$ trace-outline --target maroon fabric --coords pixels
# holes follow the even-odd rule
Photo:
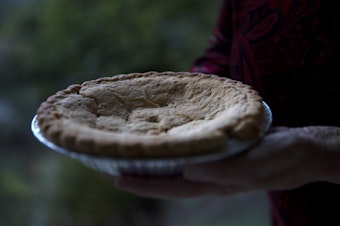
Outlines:
[[[339,90],[340,80],[340,35],[338,18],[340,14],[334,0],[225,0],[222,5],[221,12],[211,39],[211,45],[206,51],[195,63],[191,71],[210,73],[228,77],[245,82],[257,89],[271,108],[273,113],[273,126],[289,126],[328,125],[340,126],[339,114],[340,94]],[[272,204],[273,222],[274,226],[335,225],[340,225],[340,219],[331,204],[340,204],[340,185],[319,182],[289,191],[268,192]]]

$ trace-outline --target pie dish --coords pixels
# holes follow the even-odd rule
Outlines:
[[[261,121],[265,111],[261,96],[251,87],[238,81],[206,74],[183,72],[148,72],[144,73],[133,73],[101,78],[70,86],[51,96],[38,107],[36,120],[42,134],[49,141],[56,145],[73,152],[117,158],[171,158],[206,154],[214,152],[222,147],[228,139],[236,139],[245,140],[258,139],[261,135]]]
[[[230,157],[245,151],[257,142],[258,142],[258,138],[252,139],[243,139],[231,138],[227,139],[222,147],[208,154],[195,155],[180,157],[156,158],[121,158],[88,154],[71,151],[56,145],[44,137],[38,124],[37,116],[34,116],[31,125],[32,132],[39,141],[51,149],[61,154],[76,160],[93,169],[108,175],[118,177],[124,174],[146,176],[168,176],[181,174],[185,166],[189,164],[201,163],[205,162],[214,161]],[[261,122],[261,136],[266,133],[271,124],[272,118],[272,114],[268,105],[263,101],[264,113]]]
[[[227,139],[234,138],[243,140],[258,138],[261,133],[261,122],[264,112],[262,100],[258,93],[249,86],[237,81],[212,75],[184,72],[147,72],[145,73],[133,73],[101,78],[70,86],[51,96],[39,106],[37,113],[37,121],[42,133],[47,139],[55,144],[71,151],[103,156],[130,158],[155,158],[189,156],[214,152],[223,145]]]

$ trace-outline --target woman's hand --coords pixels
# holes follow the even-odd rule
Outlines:
[[[293,189],[310,182],[321,181],[340,182],[340,152],[339,148],[340,136],[340,130],[336,127],[310,127],[294,128],[278,127],[270,130],[257,145],[247,151],[236,156],[219,161],[192,165],[186,167],[182,176],[174,177],[136,177],[124,176],[116,179],[116,186],[124,190],[143,196],[159,198],[190,198],[209,195],[226,195],[255,190],[278,190]]]

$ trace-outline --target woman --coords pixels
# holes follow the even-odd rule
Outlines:
[[[340,225],[340,220],[336,206],[340,201],[340,137],[339,112],[340,94],[339,90],[340,64],[340,35],[337,9],[333,1],[313,0],[225,0],[209,48],[194,64],[192,71],[216,74],[245,82],[256,88],[271,108],[274,118],[273,127],[259,144],[250,150],[233,158],[211,163],[192,165],[186,168],[182,178],[151,178],[147,179],[124,177],[117,179],[116,183],[118,187],[140,195],[164,198],[184,198],[208,195],[226,195],[261,189],[268,191],[272,207],[273,225],[279,226],[330,225]]]

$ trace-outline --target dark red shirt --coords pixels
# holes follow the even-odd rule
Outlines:
[[[336,5],[336,0],[224,0],[220,15],[211,40],[211,45],[206,51],[195,63],[192,70],[207,73],[211,73],[236,79],[251,85],[257,90],[272,109],[274,126],[290,126],[329,125],[340,126],[340,93],[339,89],[340,81],[340,32],[338,19],[340,14]],[[273,225],[277,226],[332,225],[340,225],[340,212],[336,206],[340,204],[340,185],[319,182],[306,185],[294,190],[269,192],[272,209]]]

